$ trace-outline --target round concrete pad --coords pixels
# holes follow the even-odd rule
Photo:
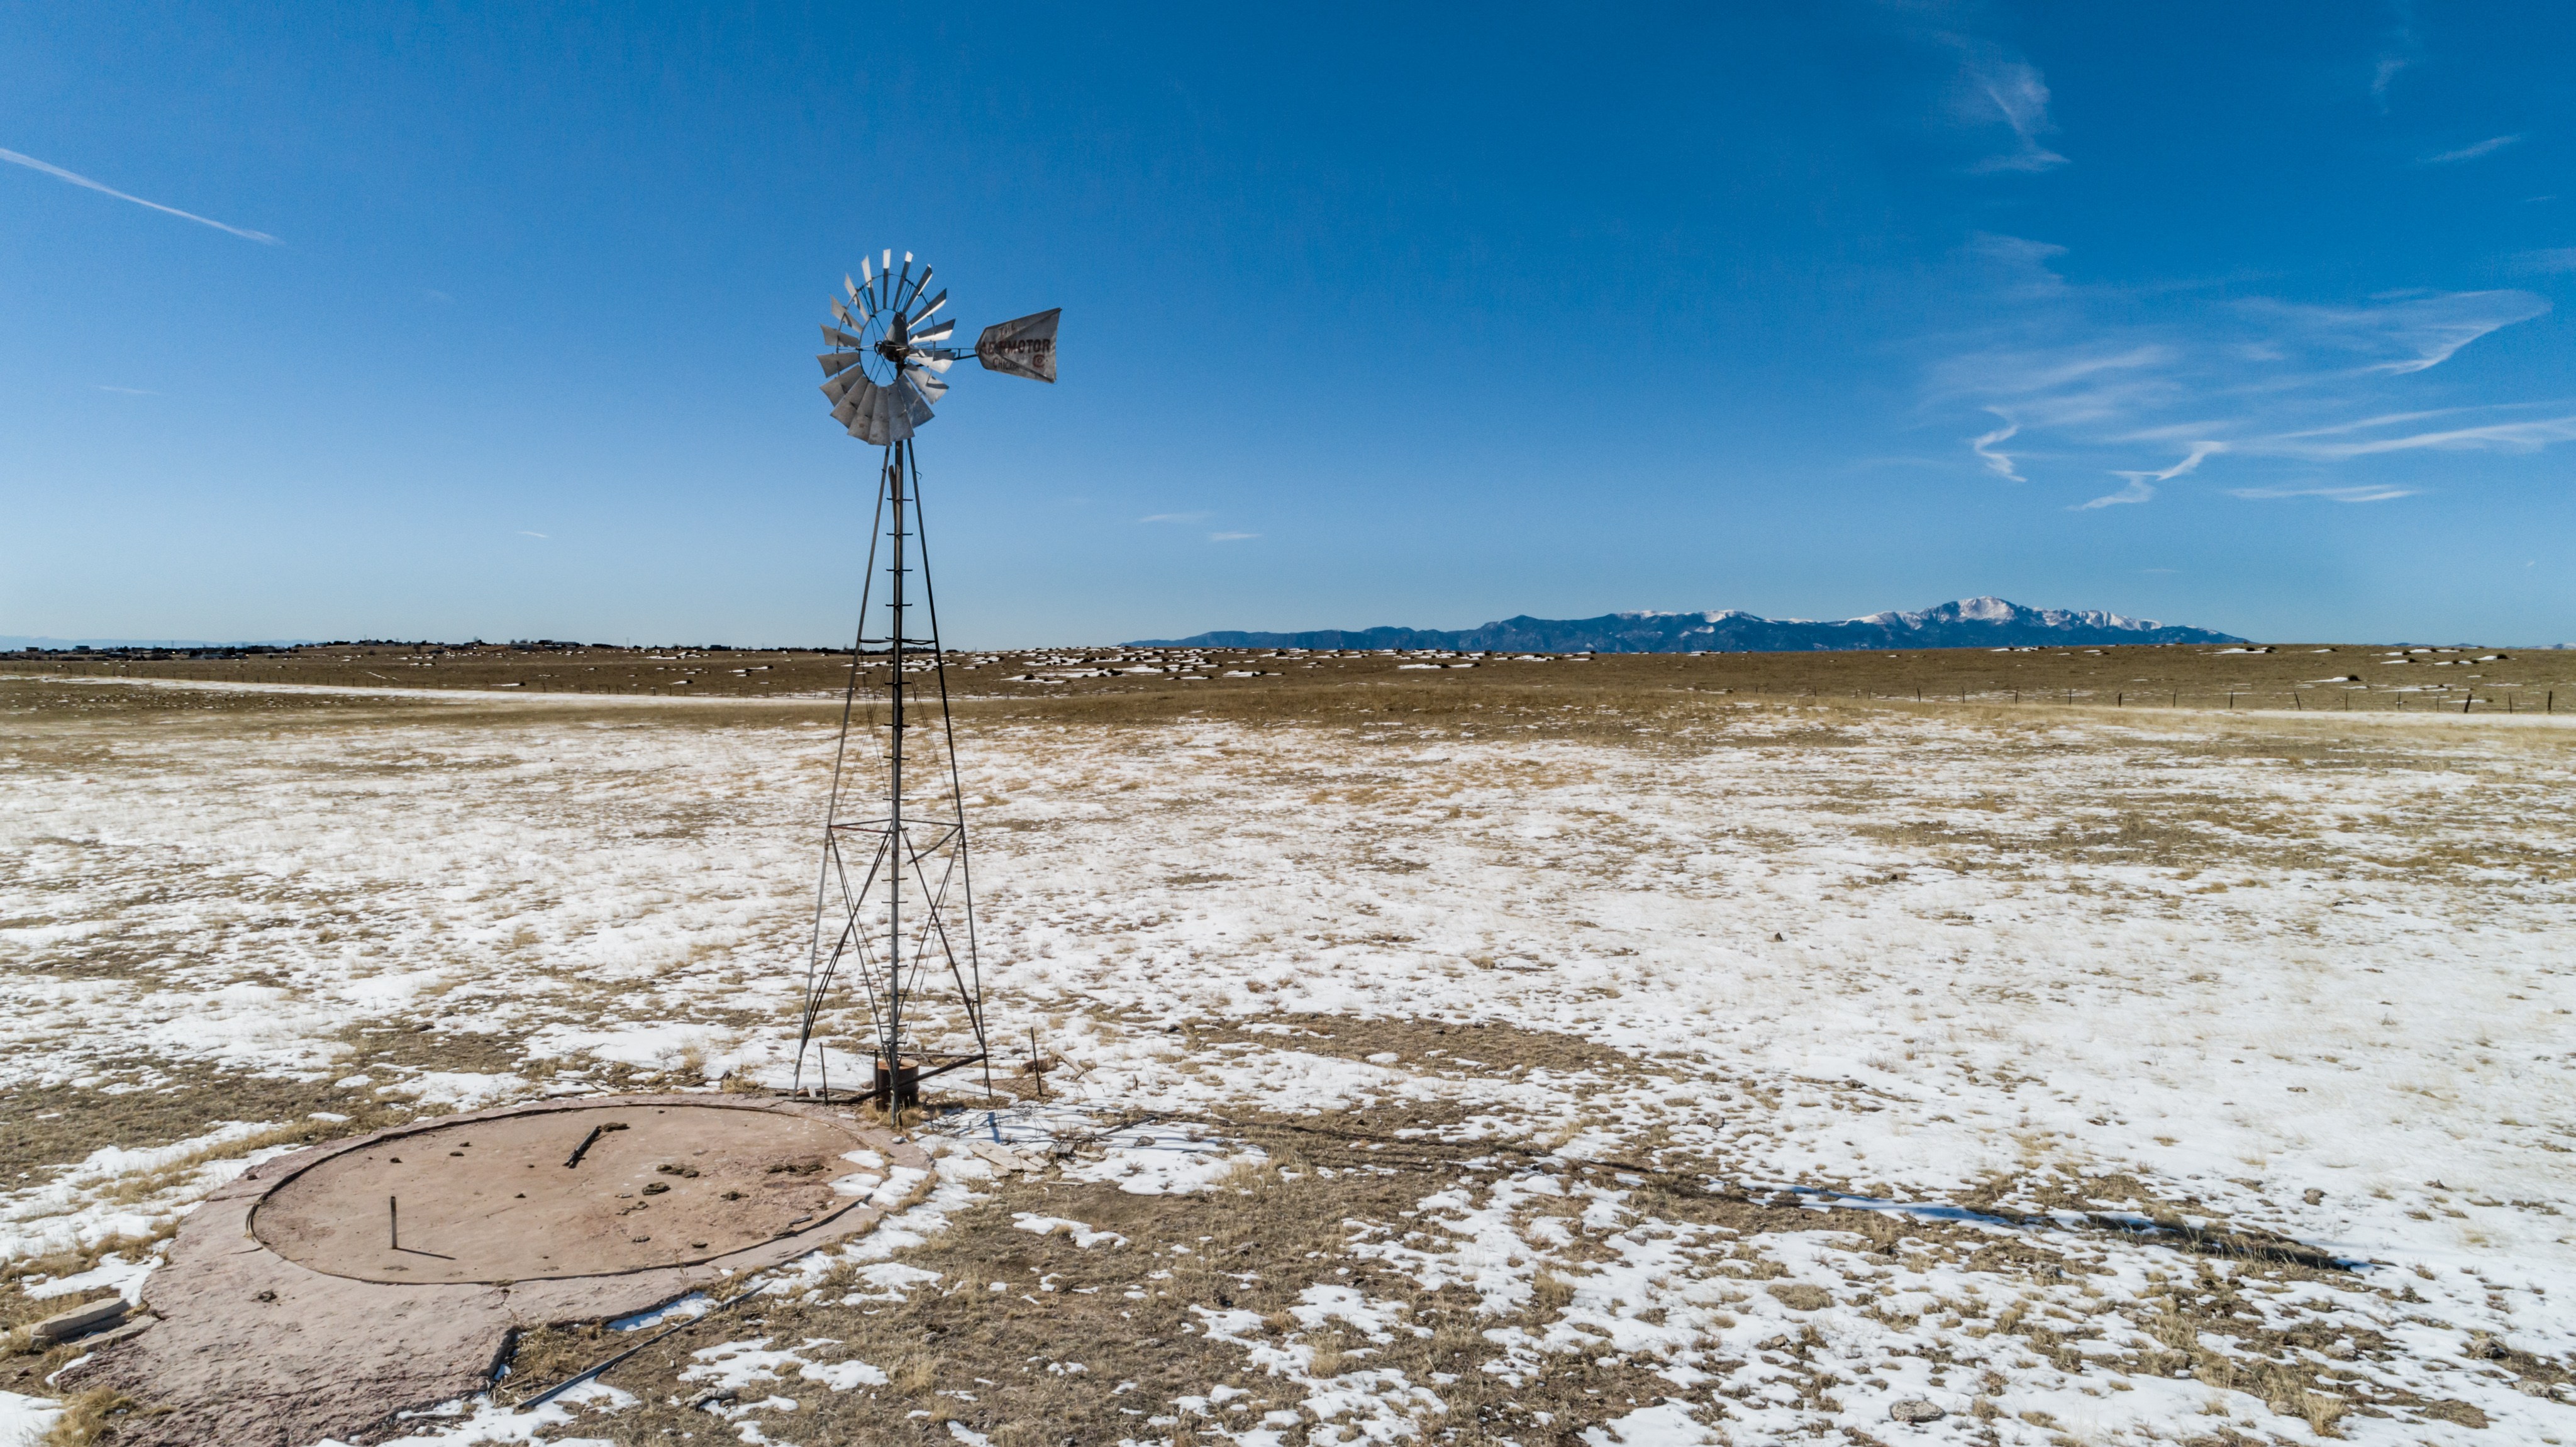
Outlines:
[[[358,1443],[408,1431],[389,1416],[487,1387],[516,1329],[627,1316],[698,1290],[721,1296],[744,1290],[749,1275],[856,1237],[926,1192],[935,1164],[920,1145],[824,1105],[766,1097],[710,1094],[555,1100],[424,1122],[260,1162],[189,1213],[144,1295],[161,1322],[66,1369],[73,1390],[114,1387],[149,1407],[118,1421],[120,1447],[303,1447],[325,1438]],[[385,1196],[398,1197],[404,1253],[385,1259]],[[889,1179],[864,1200],[832,1191],[876,1173]],[[561,1164],[597,1124],[628,1125],[599,1135],[577,1167]],[[551,1173],[561,1179],[544,1193],[519,1183]]]
[[[886,1180],[888,1160],[839,1120],[708,1106],[609,1104],[485,1120],[445,1123],[390,1136],[314,1164],[272,1190],[252,1214],[253,1234],[274,1252],[318,1272],[385,1283],[508,1282],[613,1274],[708,1261],[809,1227],[858,1204]]]

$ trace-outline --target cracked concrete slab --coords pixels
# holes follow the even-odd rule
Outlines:
[[[469,1394],[488,1385],[519,1329],[631,1315],[863,1234],[922,1190],[932,1161],[917,1145],[822,1104],[713,1094],[559,1100],[423,1121],[263,1162],[211,1196],[185,1220],[147,1295],[163,1322],[84,1361],[64,1379],[76,1388],[115,1387],[154,1410],[119,1427],[129,1447],[299,1447],[325,1437],[362,1442],[393,1413]],[[561,1164],[594,1125],[608,1125],[577,1164]]]

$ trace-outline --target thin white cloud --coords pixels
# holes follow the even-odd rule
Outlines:
[[[2306,345],[2384,358],[2364,365],[2366,370],[2394,375],[2423,371],[2443,363],[2467,345],[2495,331],[2545,314],[2552,308],[2545,298],[2519,289],[2448,293],[2432,292],[2382,294],[2369,305],[2335,307],[2293,304],[2265,299],[2244,304],[2256,323],[2282,329]]]
[[[261,232],[240,228],[120,191],[89,178],[11,150],[0,149],[0,160],[31,169],[106,195],[263,244],[280,245],[278,238]]]
[[[1982,236],[1962,251],[1960,296],[1971,312],[1927,361],[1923,399],[1929,417],[1983,414],[1997,421],[1963,442],[1982,467],[2002,479],[2043,481],[2072,464],[2121,478],[2121,489],[2077,505],[2078,510],[2140,504],[2220,450],[2238,459],[2231,482],[2300,490],[2355,485],[2351,479],[2283,476],[2288,464],[2360,467],[2363,459],[2445,451],[2526,452],[2576,441],[2576,401],[2494,403],[2471,394],[2437,398],[2414,379],[2447,363],[2482,338],[2549,312],[2547,299],[2525,290],[2391,292],[2334,305],[2167,287],[2150,308],[2134,289],[2066,283],[2047,268],[2053,248]]]
[[[2412,433],[2397,436],[2328,444],[2299,441],[2294,435],[2257,439],[2247,448],[2325,461],[2340,461],[2360,457],[2419,450],[2487,450],[2529,453],[2556,442],[2576,441],[2576,415],[2563,417]]]
[[[2003,426],[1969,440],[1968,444],[1989,470],[2005,480],[2016,482],[2028,481],[2016,470],[2015,461],[2010,455],[1994,450],[1996,445],[2014,437],[2020,430],[2018,425],[2006,418]]]
[[[2480,158],[2514,145],[2526,137],[2520,133],[2495,136],[2463,147],[2420,158],[2418,165],[2441,165],[2458,163]]]
[[[1217,543],[1247,540],[1258,538],[1261,534],[1250,532],[1213,532],[1208,535],[1208,541]]]
[[[524,530],[518,530],[518,535],[532,538],[543,539],[548,539],[549,535],[539,532]]]
[[[2384,114],[2387,108],[2387,92],[2394,79],[2412,63],[2410,58],[2385,54],[2377,62],[2370,88],[2371,94]]]
[[[2552,273],[2576,271],[2576,246],[2529,251],[2520,254],[2515,260],[2524,270]]]
[[[2376,62],[2369,90],[2377,109],[2384,115],[2389,111],[2388,93],[2396,78],[2413,64],[2421,53],[2412,25],[2411,4],[2406,0],[2395,0],[2391,6],[2392,24]]]
[[[2169,347],[2148,346],[2029,349],[1998,348],[1964,355],[1935,370],[1939,391],[1955,398],[2007,398],[2007,405],[1986,404],[1984,410],[2034,428],[2051,428],[2132,415],[2169,388],[2160,370],[2176,359]]]
[[[2121,491],[2100,497],[2076,506],[2073,510],[2090,510],[2118,505],[2147,503],[2156,496],[2156,488],[2149,478],[2153,475],[2142,473],[2124,473],[2129,480]]]
[[[2126,484],[2120,492],[2100,497],[2076,506],[2071,510],[2091,510],[2116,505],[2145,503],[2156,495],[2158,484],[2195,471],[2207,457],[2229,450],[2227,444],[2213,441],[2200,441],[2192,443],[2185,458],[2166,468],[2156,471],[2116,470],[2112,474],[2126,479]]]
[[[2298,488],[2285,487],[2232,489],[2229,494],[2242,499],[2263,500],[2308,497],[2317,497],[2345,503],[2364,503],[2385,501],[2417,495],[2419,490],[2387,485],[2363,485],[2346,487],[2320,487]]]
[[[2394,375],[2425,370],[2445,361],[2468,344],[2498,329],[2541,316],[2551,309],[2549,301],[2525,291],[2495,290],[2431,297],[2405,303],[2397,312],[2398,338],[2416,349],[2416,358],[2383,363],[2381,369]]]
[[[2267,441],[2274,443],[2288,443],[2323,437],[2348,435],[2352,433],[2412,423],[2436,417],[2460,415],[2478,409],[2462,408],[2443,408],[2381,415],[2322,427],[2273,434]]]
[[[2051,266],[2054,259],[2066,253],[2064,246],[2006,234],[1977,231],[1960,251],[1965,259],[1992,272],[1997,282],[2005,289],[2031,299],[2044,299],[2064,293],[2067,283]]]
[[[156,396],[161,394],[151,390],[107,384],[94,384],[96,389],[105,392],[122,395],[141,396]]]
[[[1160,513],[1142,517],[1136,520],[1143,524],[1162,523],[1187,524],[1204,522],[1213,516],[1212,512],[1204,511],[1188,512]]]
[[[2038,137],[2056,129],[2047,114],[2050,92],[2039,70],[2027,62],[1988,54],[1972,55],[1967,68],[1965,85],[2013,130],[2018,145],[2011,153],[1984,159],[1971,168],[1978,172],[2037,172],[2068,164],[2068,159],[2039,143]]]

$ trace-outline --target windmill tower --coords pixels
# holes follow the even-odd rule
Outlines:
[[[922,1080],[981,1064],[989,1093],[991,1072],[964,809],[912,439],[946,391],[945,373],[967,355],[948,346],[955,320],[934,318],[948,302],[946,289],[925,299],[933,269],[888,251],[831,301],[822,389],[849,435],[882,451],[858,628],[824,828],[815,920],[803,992],[795,1087],[800,1093],[810,1054],[821,1094],[829,1098],[825,1012],[836,983],[854,980],[866,1010],[874,1072],[861,1094],[894,1110],[917,1102]],[[971,353],[984,369],[1053,383],[1059,308],[986,327]]]

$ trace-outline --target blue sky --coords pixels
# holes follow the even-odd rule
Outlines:
[[[791,643],[843,637],[854,606],[875,459],[828,420],[812,358],[827,296],[863,252],[906,248],[936,263],[966,327],[1062,305],[1062,383],[964,374],[919,445],[948,636],[980,645],[1711,607],[1829,618],[1983,593],[2280,637],[2534,642],[2576,638],[2575,10],[2560,5],[1486,7],[767,9],[15,6],[0,26],[0,633],[65,637],[510,636]]]

